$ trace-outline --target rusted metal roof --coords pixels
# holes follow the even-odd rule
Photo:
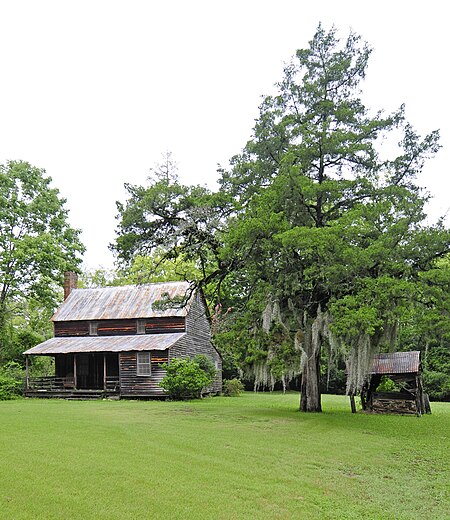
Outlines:
[[[124,336],[101,336],[79,337],[58,337],[50,339],[24,352],[27,355],[48,355],[78,353],[101,352],[148,351],[146,350],[165,350],[171,347],[181,338],[185,337],[186,333],[169,333],[167,334],[155,334]]]
[[[160,283],[131,286],[110,287],[90,289],[74,289],[52,317],[52,321],[67,321],[117,319],[186,316],[189,306],[185,300],[192,298],[192,288],[188,282],[164,282]],[[157,306],[166,300],[168,304],[163,307]],[[169,301],[175,299],[177,303]]]
[[[389,374],[412,373],[416,373],[420,371],[420,351],[410,351],[408,352],[400,352],[379,354],[375,356],[372,366],[371,374]]]

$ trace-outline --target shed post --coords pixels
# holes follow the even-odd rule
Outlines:
[[[74,355],[74,364],[73,368],[74,374],[74,389],[77,389],[77,369],[76,356],[76,352]]]
[[[421,387],[419,383],[419,378],[418,374],[416,374],[415,381],[415,394],[416,412],[416,416],[420,416],[424,413],[422,397]]]
[[[26,390],[30,389],[29,388],[29,362],[28,355],[25,356],[26,374]]]
[[[121,354],[119,351],[118,356],[118,366],[119,384],[119,391],[123,390],[122,389],[122,376],[121,359]]]
[[[105,392],[107,389],[107,368],[106,355],[104,352],[103,357],[103,388]]]
[[[431,414],[431,409],[428,394],[424,392],[423,392],[422,396],[423,400],[425,413],[430,414]]]

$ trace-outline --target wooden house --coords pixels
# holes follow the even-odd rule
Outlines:
[[[27,380],[25,394],[34,397],[64,396],[81,397],[108,395],[122,397],[151,397],[164,396],[164,391],[159,385],[165,373],[161,363],[169,363],[174,358],[187,357],[191,358],[198,354],[203,354],[209,357],[216,367],[217,375],[212,385],[207,391],[211,393],[221,392],[221,357],[211,342],[210,325],[204,298],[201,291],[194,291],[188,282],[170,282],[133,286],[111,287],[88,289],[76,289],[77,279],[75,273],[65,273],[65,300],[52,318],[54,326],[54,337],[26,351]],[[55,361],[55,377],[32,379],[28,376],[28,366],[29,356],[53,356]]]
[[[385,353],[376,355],[373,360],[368,382],[361,392],[361,399],[363,410],[378,413],[416,414],[431,413],[428,397],[423,391],[422,380],[422,371],[420,351]],[[399,390],[387,392],[377,390],[384,375],[396,384]]]

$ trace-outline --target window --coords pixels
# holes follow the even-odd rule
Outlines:
[[[97,336],[98,334],[98,323],[96,322],[89,322],[89,335],[92,336]]]
[[[137,334],[144,334],[146,333],[145,326],[145,320],[139,319],[137,321]]]
[[[151,375],[151,359],[150,352],[138,352],[137,355],[137,375],[142,376],[146,376]]]

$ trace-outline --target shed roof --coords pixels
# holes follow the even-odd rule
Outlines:
[[[186,333],[169,333],[167,334],[155,334],[124,336],[100,336],[78,337],[55,337],[25,351],[24,354],[29,355],[48,355],[78,353],[107,352],[141,351],[156,350],[165,350],[171,347],[181,338],[185,337]]]
[[[371,374],[389,374],[412,373],[416,373],[420,371],[420,351],[411,351],[405,352],[386,353],[375,355],[372,366]]]
[[[67,321],[139,318],[164,317],[183,317],[187,314],[192,293],[190,282],[164,282],[160,283],[131,286],[110,287],[89,289],[74,289],[58,309],[52,318],[54,322]],[[163,302],[167,300],[167,305],[163,307],[158,306],[157,302]],[[169,302],[174,299],[181,303]]]

